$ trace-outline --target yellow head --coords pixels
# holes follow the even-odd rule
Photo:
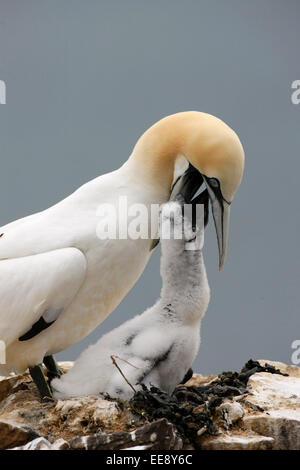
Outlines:
[[[211,203],[218,240],[219,252],[219,270],[224,265],[226,253],[229,223],[230,205],[242,179],[244,168],[244,151],[241,143],[237,135],[228,125],[218,118],[208,114],[195,111],[188,111],[169,116],[159,121],[147,130],[138,141],[133,151],[132,158],[142,169],[145,178],[158,188],[164,187],[171,192],[171,197],[178,193],[183,191],[186,202],[192,202],[194,196],[200,186],[205,182],[207,194]],[[184,157],[187,164],[182,166],[182,171],[173,187],[176,162]]]
[[[204,176],[218,180],[223,198],[230,204],[241,182],[244,169],[244,151],[241,143],[237,135],[229,126],[219,119],[211,115],[203,113],[195,113],[198,115],[193,125],[194,131],[190,133],[190,137],[187,139],[185,151],[189,156],[188,161]]]

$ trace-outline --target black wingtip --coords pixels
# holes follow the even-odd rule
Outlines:
[[[25,341],[30,339],[34,337],[44,330],[51,326],[54,322],[47,323],[42,316],[31,328],[30,330],[20,337],[19,336],[19,341]]]

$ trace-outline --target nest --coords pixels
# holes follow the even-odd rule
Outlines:
[[[143,385],[141,390],[135,393],[129,404],[133,412],[145,418],[150,422],[158,419],[165,418],[171,423],[174,424],[185,443],[189,443],[197,448],[197,438],[201,435],[205,434],[216,435],[217,429],[215,424],[216,418],[216,408],[226,399],[246,394],[247,392],[246,388],[249,377],[258,372],[265,372],[283,375],[279,370],[268,364],[262,366],[256,361],[250,359],[241,370],[240,372],[224,372],[218,375],[218,377],[207,384],[199,386],[189,386],[181,385],[176,388],[171,396],[155,387],[148,388]]]

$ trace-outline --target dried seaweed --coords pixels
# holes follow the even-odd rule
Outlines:
[[[233,372],[229,371],[220,373],[217,378],[208,384],[199,386],[191,386],[179,385],[175,390],[171,396],[155,387],[150,387],[150,389],[143,385],[141,390],[135,393],[129,403],[132,410],[145,418],[150,422],[161,418],[165,418],[170,422],[175,425],[178,431],[186,442],[190,442],[197,448],[197,437],[205,433],[214,435],[217,430],[214,420],[216,408],[226,399],[247,393],[246,387],[250,376],[259,372],[265,372],[284,375],[276,368],[268,364],[262,366],[256,361],[250,359],[241,370],[240,372]]]

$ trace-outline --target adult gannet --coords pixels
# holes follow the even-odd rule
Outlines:
[[[98,215],[97,210],[100,204],[107,203],[117,206],[120,196],[127,196],[128,205],[140,202],[150,210],[151,204],[162,204],[182,190],[191,198],[204,181],[212,206],[219,247],[219,268],[223,266],[226,254],[230,204],[242,178],[244,163],[244,153],[239,138],[231,128],[218,118],[201,112],[190,111],[171,115],[159,121],[147,130],[137,142],[127,162],[119,169],[88,182],[64,200],[44,211],[13,222],[0,228],[0,340],[6,343],[6,364],[1,366],[0,373],[6,373],[12,370],[21,372],[28,368],[43,397],[51,394],[41,367],[42,361],[54,375],[59,373],[52,355],[75,344],[91,332],[114,310],[142,273],[148,261],[154,242],[150,239],[116,239],[100,240],[97,236]]]
[[[149,309],[106,334],[95,344],[87,348],[81,355],[71,370],[60,378],[54,379],[51,383],[55,398],[68,398],[78,396],[95,395],[108,393],[111,397],[117,397],[128,400],[142,385],[155,386],[171,394],[187,373],[198,351],[200,343],[200,324],[209,303],[210,293],[202,253],[204,226],[202,222],[193,229],[189,218],[183,225],[182,203],[173,201],[162,206],[162,232],[171,235],[170,239],[162,237],[161,275],[163,284],[160,299]],[[118,364],[123,376],[112,362],[112,357]]]

